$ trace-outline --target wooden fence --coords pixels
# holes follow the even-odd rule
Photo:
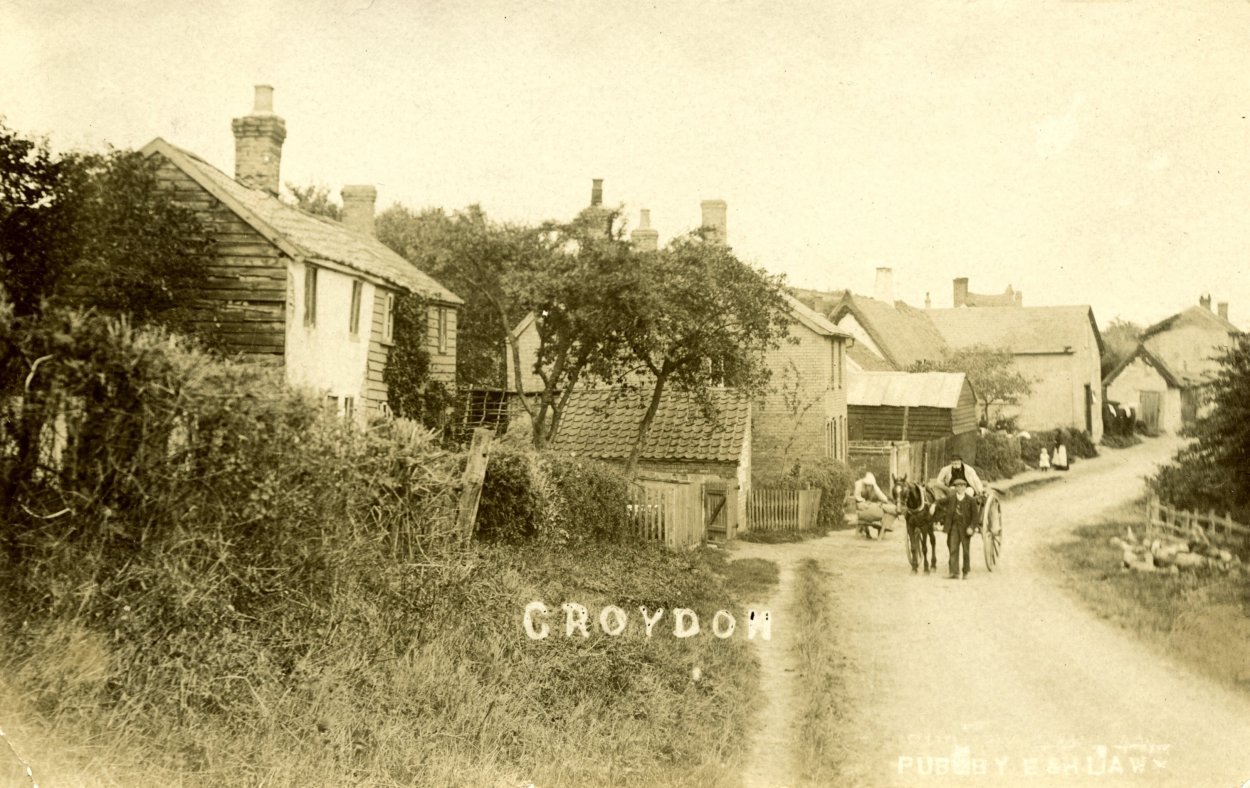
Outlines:
[[[1148,539],[1160,535],[1167,535],[1190,541],[1195,539],[1211,542],[1239,550],[1250,550],[1250,528],[1233,520],[1227,512],[1222,518],[1212,510],[1205,514],[1176,508],[1161,503],[1157,496],[1151,495],[1147,500],[1145,525]]]
[[[747,529],[751,531],[796,530],[809,530],[815,527],[822,492],[819,488],[806,490],[755,488],[749,493],[747,503]]]
[[[631,487],[629,510],[634,533],[642,539],[663,542],[672,547],[683,547],[701,542],[704,538],[701,485],[690,483],[674,483],[646,481]]]

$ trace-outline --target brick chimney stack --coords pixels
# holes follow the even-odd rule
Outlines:
[[[249,188],[262,189],[275,196],[279,192],[281,151],[286,135],[285,121],[273,113],[273,87],[266,85],[256,85],[255,89],[254,106],[252,113],[247,116],[233,119],[232,126],[236,144],[235,179]]]
[[[591,207],[598,207],[602,205],[603,199],[603,179],[599,178],[600,179],[592,179],[592,192],[590,204]]]
[[[875,299],[891,305],[895,304],[892,283],[892,268],[888,267],[877,267],[876,274],[874,294]]]
[[[643,252],[655,252],[658,248],[658,232],[650,227],[650,209],[640,209],[640,222],[638,228],[631,232],[631,239],[636,250]]]
[[[343,204],[342,215],[342,221],[348,228],[371,237],[375,236],[374,217],[377,192],[375,187],[371,185],[344,185],[341,190],[341,196]]]
[[[1229,302],[1219,302],[1217,306],[1217,310],[1219,317],[1225,320],[1228,320],[1228,312]]]
[[[956,308],[966,306],[967,302],[969,281],[967,277],[954,278],[953,287],[953,306]]]
[[[701,227],[712,229],[708,239],[716,243],[727,244],[727,203],[723,200],[705,200],[701,202],[702,216]]]
[[[1211,310],[1211,297],[1209,293],[1204,295],[1200,295],[1199,304],[1200,306],[1209,311]]]

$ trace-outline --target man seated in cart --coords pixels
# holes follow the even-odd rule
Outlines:
[[[941,494],[940,502],[945,502],[953,493],[953,486],[956,481],[963,481],[974,495],[977,504],[976,521],[978,527],[981,521],[981,508],[984,503],[986,488],[973,466],[964,463],[959,455],[954,455],[949,463],[938,472],[935,482],[932,486]]]
[[[872,472],[866,472],[862,477],[855,481],[852,492],[856,505],[859,524],[859,531],[869,538],[879,536],[886,528],[885,515],[895,513],[889,498],[878,485]],[[869,529],[876,529],[876,535]]]

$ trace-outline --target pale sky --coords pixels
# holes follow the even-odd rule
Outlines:
[[[698,225],[701,199],[727,200],[729,240],[739,255],[804,286],[872,292],[875,267],[893,266],[896,296],[919,306],[931,290],[935,306],[950,306],[952,277],[969,276],[974,293],[1022,288],[1026,305],[1090,303],[1103,327],[1116,315],[1149,323],[1196,302],[1202,291],[1229,302],[1232,321],[1250,328],[1250,3],[1244,2],[865,2],[399,2],[395,0],[328,0],[324,2],[10,1],[0,4],[0,110],[9,125],[26,134],[47,134],[55,148],[139,147],[158,135],[233,172],[231,119],[250,112],[254,83],[271,83],[288,131],[282,162],[283,181],[377,184],[380,210],[393,202],[453,209],[479,202],[493,218],[528,222],[571,217],[588,202],[591,178],[605,178],[605,203],[625,206],[632,226],[646,207],[663,241]]]

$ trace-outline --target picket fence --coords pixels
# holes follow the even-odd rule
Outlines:
[[[815,529],[822,491],[818,489],[779,489],[755,488],[749,493],[746,506],[747,529],[751,531],[808,530]]]
[[[688,483],[656,483],[645,482],[631,486],[628,508],[634,535],[645,540],[662,542],[671,547],[684,547],[701,542],[704,538],[701,501],[701,485]]]
[[[1235,521],[1226,513],[1222,518],[1211,509],[1206,514],[1172,507],[1162,503],[1157,496],[1151,495],[1147,500],[1145,526],[1149,539],[1161,534],[1176,537],[1189,541],[1197,538],[1240,550],[1250,549],[1250,527]]]

